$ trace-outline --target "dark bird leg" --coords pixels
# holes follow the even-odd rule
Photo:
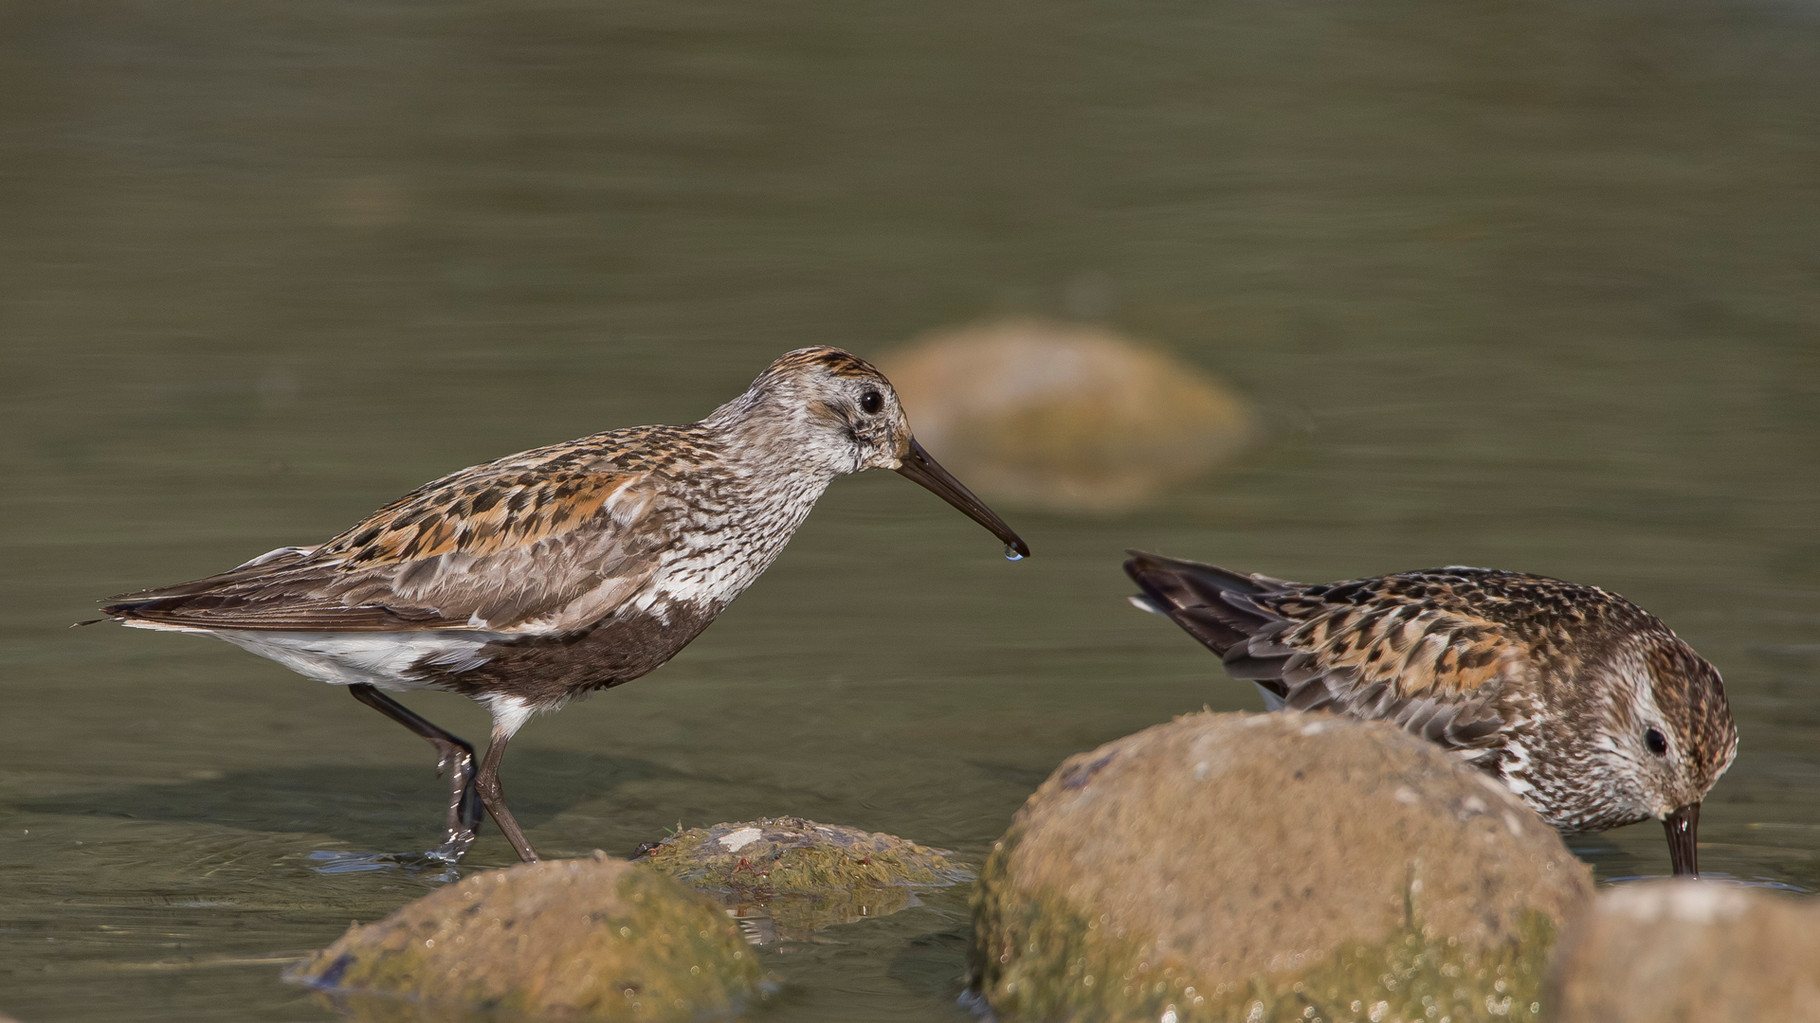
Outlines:
[[[479,796],[486,809],[524,862],[536,862],[540,859],[529,844],[507,806],[498,775],[498,771],[511,733],[496,726],[481,765],[477,781]]]
[[[481,799],[477,791],[474,764],[474,752],[470,744],[430,722],[379,691],[371,684],[357,683],[348,687],[356,699],[406,727],[432,744],[440,754],[439,771],[449,773],[450,793],[445,840],[441,847],[428,853],[431,857],[452,863],[457,861],[474,841],[482,812]]]

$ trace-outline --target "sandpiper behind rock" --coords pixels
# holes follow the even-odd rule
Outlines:
[[[891,468],[929,489],[995,533],[1013,559],[1029,554],[1025,541],[920,448],[890,383],[866,361],[835,348],[813,347],[787,353],[763,372],[745,392],[693,425],[624,428],[512,455],[432,481],[319,546],[279,548],[220,575],[116,597],[104,613],[132,627],[212,634],[321,681],[349,686],[353,696],[427,739],[440,753],[451,784],[447,836],[433,856],[453,862],[471,845],[484,806],[524,860],[537,859],[507,807],[497,774],[508,740],[531,714],[650,673],[692,640],[777,557],[832,479],[870,468]],[[381,693],[416,689],[456,691],[488,706],[494,720],[490,744],[476,774],[472,747]]]
[[[1134,551],[1125,569],[1144,591],[1132,600],[1140,608],[1167,616],[1218,654],[1231,676],[1256,682],[1271,709],[1326,710],[1361,718],[1388,720],[1442,745],[1497,776],[1562,833],[1594,832],[1657,817],[1664,822],[1675,874],[1697,874],[1696,828],[1701,800],[1736,755],[1737,736],[1720,674],[1654,616],[1622,598],[1594,587],[1505,571],[1452,567],[1326,584],[1302,584]]]

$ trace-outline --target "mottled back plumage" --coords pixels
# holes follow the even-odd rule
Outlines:
[[[1520,573],[1453,566],[1328,584],[1303,584],[1133,551],[1125,569],[1143,590],[1138,606],[1169,617],[1221,656],[1230,675],[1257,683],[1273,709],[1326,710],[1366,719],[1387,720],[1460,753],[1463,758],[1498,775],[1553,825],[1567,833],[1599,830],[1670,814],[1700,801],[1735,755],[1737,737],[1719,674],[1659,620],[1630,602],[1598,588]]]

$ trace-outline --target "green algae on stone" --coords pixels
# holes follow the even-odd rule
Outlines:
[[[1339,1023],[1414,1023],[1444,1020],[1460,1023],[1476,1020],[1533,1019],[1539,1015],[1542,983],[1556,936],[1554,924],[1542,913],[1530,913],[1508,941],[1488,949],[1469,949],[1455,939],[1437,940],[1417,923],[1382,942],[1349,944],[1335,956],[1291,981],[1257,982],[1242,1000],[1248,1016],[1262,1005],[1265,1019],[1308,1019]]]
[[[292,970],[286,977],[330,994],[346,1006],[369,994],[403,1001],[431,1019],[472,1011],[493,1015],[552,1014],[568,1018],[617,1021],[659,1021],[735,1013],[761,995],[761,978],[756,956],[723,913],[669,878],[599,854],[588,860],[543,861],[475,875],[417,900],[376,924],[352,927],[341,939]],[[367,1003],[358,1015],[398,1018],[384,1006]]]
[[[1431,745],[1392,728],[1316,714],[1190,715],[1069,759],[1028,801],[986,861],[975,889],[971,987],[1005,1020],[1439,1020],[1531,1018],[1554,933],[1591,897],[1590,877],[1555,834],[1505,789]]]
[[[892,836],[840,825],[826,825],[795,817],[781,817],[684,830],[651,847],[637,860],[702,891],[737,913],[760,910],[774,921],[781,937],[804,937],[821,927],[889,914],[913,904],[915,888],[948,886],[971,879],[972,873],[948,852]]]
[[[1413,923],[1376,942],[1350,942],[1321,960],[1274,975],[1257,975],[1238,982],[1207,979],[1180,960],[1132,938],[1111,935],[1105,922],[1054,902],[987,908],[986,914],[1011,909],[1026,918],[1017,930],[1024,944],[1001,968],[975,979],[997,993],[992,1003],[999,1019],[1099,1021],[1169,1020],[1178,1023],[1288,1023],[1428,1023],[1538,1019],[1542,983],[1555,939],[1554,925],[1542,914],[1531,914],[1511,939],[1488,949],[1468,949],[1456,940],[1432,938],[1420,923]]]

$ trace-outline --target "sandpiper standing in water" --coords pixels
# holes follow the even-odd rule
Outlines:
[[[692,640],[777,557],[828,485],[839,476],[875,468],[890,468],[929,489],[997,535],[1014,561],[1030,553],[1022,538],[920,448],[890,383],[868,362],[833,347],[810,347],[780,357],[743,393],[693,425],[633,427],[515,454],[432,481],[320,545],[279,548],[217,576],[115,597],[104,613],[128,626],[213,635],[324,682],[347,685],[354,696],[432,743],[451,779],[446,838],[430,856],[454,862],[474,840],[483,806],[525,861],[538,859],[506,805],[498,773],[508,741],[531,714],[652,672]],[[494,719],[490,742],[476,773],[472,747],[384,694],[417,689],[456,691],[486,705]]]
[[[1674,873],[1697,875],[1696,829],[1701,801],[1735,756],[1738,739],[1720,674],[1655,616],[1605,590],[1537,576],[1476,568],[1450,567],[1326,584],[1302,584],[1134,551],[1124,567],[1144,592],[1132,599],[1140,608],[1167,616],[1222,657],[1228,674],[1257,683],[1271,709],[1326,710],[1359,718],[1386,720],[1440,744],[1495,775],[1563,834],[1595,832],[1654,818],[1664,821]]]

